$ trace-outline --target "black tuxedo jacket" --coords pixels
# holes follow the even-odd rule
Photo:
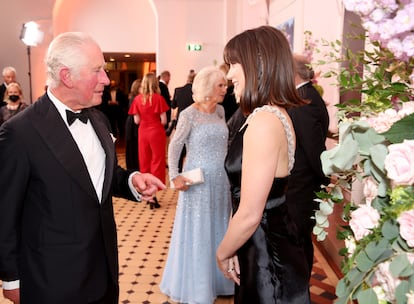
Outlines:
[[[3,166],[0,176],[1,193],[0,202],[0,279],[6,281],[20,279],[21,303],[63,304],[86,303],[102,297],[110,281],[118,287],[118,266],[116,230],[112,202],[112,194],[134,199],[127,184],[129,173],[117,165],[114,143],[110,135],[108,122],[104,115],[96,109],[87,109],[90,115],[90,120],[106,154],[102,202],[99,202],[82,156],[70,132],[53,104],[45,93],[37,102],[2,125],[0,129],[0,162]]]
[[[304,99],[309,101],[310,104],[288,110],[292,121],[296,136],[295,164],[290,176],[288,190],[287,194],[288,202],[297,206],[302,205],[308,210],[313,211],[315,204],[312,199],[315,197],[314,191],[319,191],[321,183],[329,182],[323,172],[320,157],[321,153],[326,150],[325,143],[329,125],[329,118],[325,103],[319,93],[313,86],[311,82],[309,82],[298,89],[299,95]],[[308,219],[301,219],[302,222]]]
[[[177,117],[178,119],[180,112],[189,106],[194,102],[192,95],[193,95],[192,90],[192,83],[188,83],[182,87],[175,88],[174,95],[171,106],[173,109],[178,108],[177,113]]]
[[[4,97],[6,90],[7,89],[5,84],[4,83],[0,85],[0,106],[6,105],[6,101],[5,103],[4,101],[5,98]]]
[[[167,126],[170,121],[171,117],[171,98],[168,87],[165,83],[160,81],[159,83],[160,91],[160,95],[163,96],[169,108],[166,112],[167,118]]]

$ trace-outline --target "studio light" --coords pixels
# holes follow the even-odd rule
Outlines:
[[[33,21],[29,21],[31,22],[24,23],[20,34],[20,40],[27,46],[28,64],[29,69],[28,74],[29,78],[30,98],[30,103],[34,102],[33,101],[32,98],[32,94],[31,71],[31,61],[30,48],[37,45],[42,42],[43,38],[43,33],[40,29],[39,25],[35,22]]]
[[[31,22],[24,23],[21,32],[20,38],[26,46],[35,46],[42,42],[43,38],[43,33],[40,29],[39,25],[35,22],[33,21],[29,21]]]

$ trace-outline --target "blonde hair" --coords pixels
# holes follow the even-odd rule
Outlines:
[[[209,66],[211,67],[206,67],[200,70],[195,77],[192,87],[193,97],[194,102],[201,102],[205,101],[207,97],[212,97],[214,90],[214,85],[218,79],[223,79],[227,82],[225,75],[219,68],[214,66]]]
[[[155,74],[151,72],[144,75],[141,85],[142,103],[146,105],[147,99],[151,105],[152,103],[152,95],[155,93],[160,94],[159,82]]]
[[[15,82],[11,82],[13,83],[8,84],[6,91],[7,96],[6,97],[8,96],[8,93],[11,88],[13,88],[13,87],[18,89],[19,93],[19,96],[20,94],[22,100],[23,96],[23,92],[21,87],[19,83]]]

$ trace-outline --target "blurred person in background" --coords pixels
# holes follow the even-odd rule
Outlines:
[[[138,131],[139,125],[135,124],[133,115],[128,115],[125,124],[125,153],[126,165],[127,169],[139,170],[138,149]],[[135,97],[139,94],[139,90],[141,85],[141,79],[135,79],[131,85],[129,96],[129,103],[128,108],[130,108],[133,101]]]
[[[19,84],[15,82],[12,83],[8,84],[5,94],[5,100],[6,104],[0,108],[0,126],[6,121],[18,113],[22,111],[29,106],[23,101],[23,93],[21,88]]]
[[[313,85],[314,73],[309,61],[303,56],[295,54],[294,61],[296,73],[295,78],[295,82],[299,95],[310,103],[300,107],[289,109],[288,113],[294,126],[296,138],[295,163],[289,179],[287,195],[287,202],[292,215],[305,241],[305,250],[309,266],[309,274],[311,274],[314,254],[312,238],[312,231],[315,224],[315,220],[311,218],[314,214],[314,210],[318,209],[319,205],[314,199],[316,198],[316,192],[321,191],[321,184],[327,185],[330,182],[323,172],[320,156],[322,152],[326,150],[325,144],[328,132],[329,122],[329,115],[324,101],[318,91]]]
[[[5,94],[7,87],[10,83],[15,82],[16,82],[16,70],[14,67],[8,66],[9,67],[5,67],[2,72],[3,82],[0,86],[0,106],[2,106],[6,104],[5,100],[7,97]]]
[[[167,123],[166,113],[169,108],[165,100],[160,94],[160,90],[157,78],[155,74],[151,72],[144,75],[141,85],[140,92],[134,99],[129,110],[128,114],[133,115],[135,124],[139,125],[138,134],[138,155],[140,171],[146,173],[150,173],[158,177],[161,181],[165,182],[166,172],[166,136],[164,127]],[[147,201],[151,209],[161,207],[155,194],[151,199]]]

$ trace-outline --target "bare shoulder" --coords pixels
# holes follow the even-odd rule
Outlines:
[[[283,129],[283,125],[280,118],[273,112],[271,111],[266,110],[262,110],[254,113],[249,119],[248,125],[250,130],[255,129],[257,129],[263,131],[267,130],[275,132],[278,129]],[[287,118],[290,123],[290,120],[286,112],[285,113],[281,112],[282,115]]]

